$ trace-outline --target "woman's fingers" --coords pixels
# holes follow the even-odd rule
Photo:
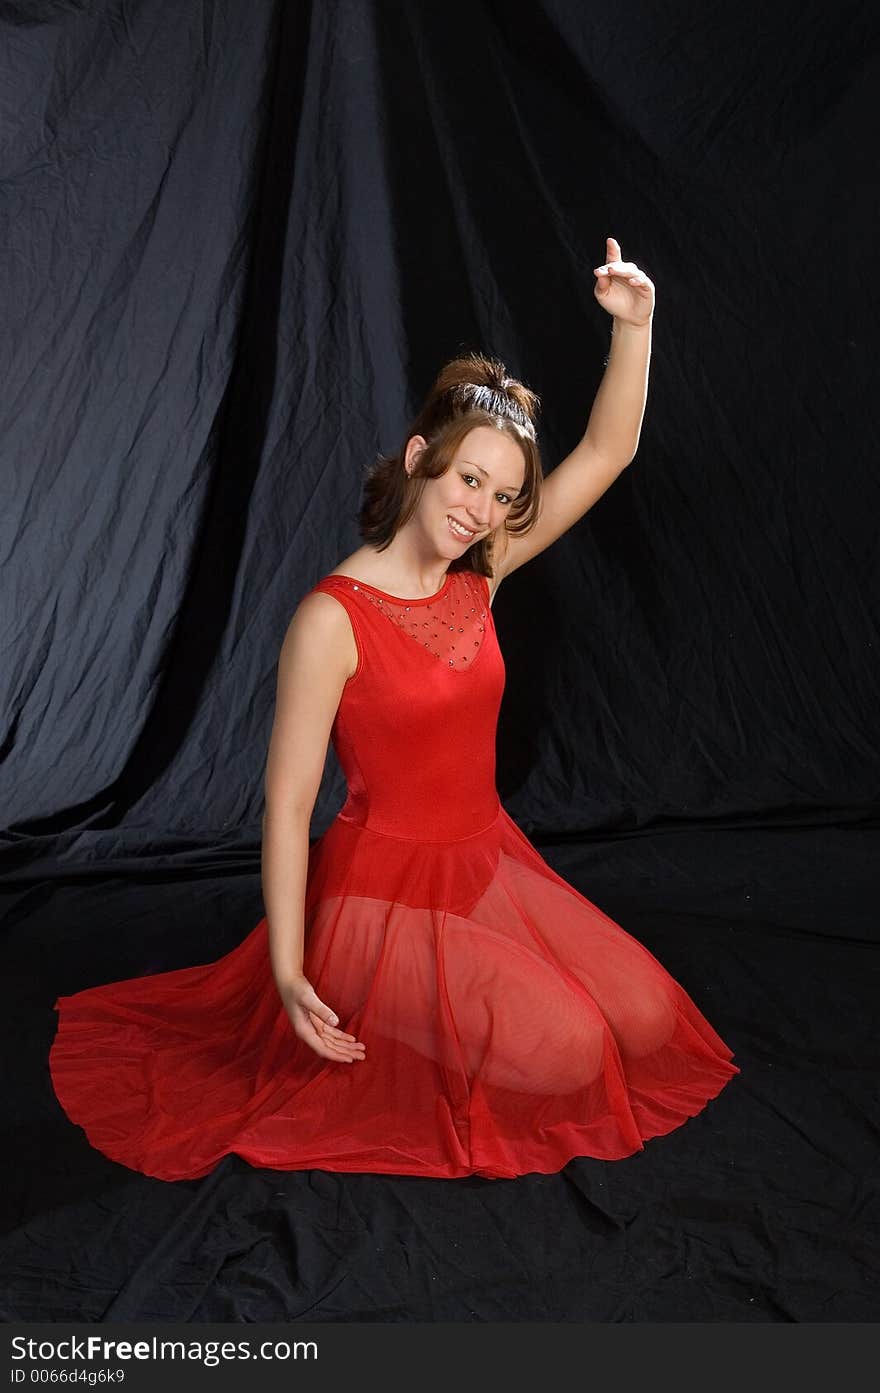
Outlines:
[[[336,1026],[339,1020],[332,1008],[320,1000],[313,988],[307,984],[307,989],[300,997],[300,1004],[314,1017],[331,1026]]]
[[[347,1062],[352,1063],[366,1059],[362,1045],[359,1050],[353,1047],[347,1047],[328,1041],[324,1041],[316,1034],[314,1047],[317,1052],[325,1057],[338,1062]]]
[[[330,1043],[326,1043],[316,1034],[313,1040],[308,1041],[317,1054],[334,1062],[353,1063],[365,1059],[365,1055],[347,1052],[340,1047],[337,1047]]]
[[[608,282],[616,280],[625,282],[636,290],[650,295],[652,288],[652,282],[640,269],[637,264],[615,260],[598,267],[594,268],[594,274]]]
[[[325,1039],[310,1022],[304,1026],[301,1037],[319,1055],[335,1062],[352,1063],[365,1058],[363,1045],[351,1044]]]
[[[365,1055],[365,1046],[352,1035],[329,1025],[314,1013],[310,1011],[311,1025],[315,1035],[330,1053],[328,1057],[350,1059],[363,1059]]]
[[[322,1023],[322,1033],[337,1040],[354,1042],[356,1037],[335,1027]]]
[[[334,1026],[328,1024],[311,1011],[312,1022],[316,1029],[326,1038],[331,1038],[337,1041],[357,1043],[356,1036],[346,1032]]]
[[[285,1007],[297,1036],[320,1056],[337,1062],[352,1063],[365,1058],[365,1046],[351,1034],[338,1028],[339,1022],[337,1014],[320,999],[309,982],[304,978],[282,993]]]
[[[361,1059],[365,1057],[365,1046],[358,1042],[351,1043],[335,1041],[322,1036],[316,1032],[316,1037],[327,1050],[332,1052],[333,1057],[356,1058]]]

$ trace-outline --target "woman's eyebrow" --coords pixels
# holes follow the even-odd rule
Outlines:
[[[473,462],[462,459],[460,462],[478,470],[486,477],[489,477],[488,471]],[[511,486],[501,486],[503,491],[517,496],[522,489]]]

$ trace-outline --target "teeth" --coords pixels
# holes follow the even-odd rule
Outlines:
[[[449,524],[455,532],[463,537],[471,537],[475,534],[458,523],[450,517],[448,517]]]

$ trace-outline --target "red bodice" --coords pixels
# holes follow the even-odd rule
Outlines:
[[[348,784],[348,797],[338,817],[385,835],[428,842],[453,841],[483,830],[496,819],[500,807],[495,782],[495,738],[505,672],[493,625],[487,579],[470,571],[449,572],[442,588],[430,598],[403,600],[349,577],[331,573],[314,587],[343,603],[351,623],[359,654],[358,669],[345,686],[332,731],[332,741]]]

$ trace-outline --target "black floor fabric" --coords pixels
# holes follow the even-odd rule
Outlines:
[[[698,1118],[619,1163],[577,1159],[559,1174],[508,1181],[422,1179],[257,1170],[233,1156],[202,1180],[169,1184],[136,1174],[103,1158],[65,1118],[52,1093],[45,1060],[54,1029],[53,996],[96,982],[213,959],[237,943],[262,913],[256,857],[226,874],[172,879],[160,865],[137,880],[95,878],[7,888],[3,964],[7,1099],[2,1179],[4,1320],[47,1321],[865,1322],[880,1313],[876,904],[877,827],[769,827],[761,831],[729,827],[643,832],[628,838],[540,846],[549,863],[658,955],[733,1048],[742,1072]]]

